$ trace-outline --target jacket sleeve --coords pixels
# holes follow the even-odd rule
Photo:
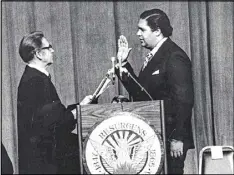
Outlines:
[[[172,54],[172,55],[169,59],[167,65],[167,79],[170,90],[170,95],[172,98],[173,103],[175,106],[175,110],[176,114],[175,119],[175,129],[171,137],[173,139],[179,140],[183,140],[184,136],[185,133],[186,135],[186,122],[191,121],[192,109],[194,101],[194,97],[193,86],[192,76],[191,63],[189,59],[185,54],[180,52],[177,52]]]
[[[59,99],[54,101],[50,98],[50,94],[45,93],[45,87],[46,85],[44,79],[39,77],[33,78],[23,85],[19,94],[18,107],[20,114],[20,116],[25,117],[27,117],[23,120],[28,120],[23,123],[27,123],[27,127],[33,128],[37,130],[38,131],[44,132],[46,130],[52,130],[55,126],[70,125],[70,129],[74,128],[74,125],[73,127],[75,121],[73,115],[70,111],[66,109]]]
[[[7,152],[2,142],[1,144],[1,161],[2,159],[1,168],[2,166],[1,170],[3,171],[0,171],[4,174],[13,174],[14,170],[13,172],[13,165]]]
[[[126,63],[123,67],[127,69],[129,73],[129,74],[123,72],[122,79],[119,74],[119,69],[116,69],[116,73],[118,77],[121,81],[123,85],[128,92],[130,96],[135,97],[137,96],[138,92],[142,91],[140,89],[140,88],[133,79],[133,78],[138,81],[139,81],[137,76],[135,74],[133,69],[129,63]]]
[[[56,127],[60,127],[61,126],[66,127],[66,125],[71,127],[71,130],[74,129],[75,120],[73,115],[70,110],[67,110],[63,104],[62,104],[59,99],[58,101],[54,101],[51,103],[46,104],[37,110],[36,116],[43,119],[41,122],[43,123],[43,126],[49,129],[52,129],[56,124]],[[71,125],[73,126],[70,126]]]

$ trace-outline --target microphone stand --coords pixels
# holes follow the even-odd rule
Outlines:
[[[108,78],[106,75],[102,80],[95,92],[93,94],[93,98],[94,100],[102,88]]]
[[[153,102],[154,99],[153,98],[149,93],[137,80],[127,71],[128,78],[129,76],[141,89],[141,91],[144,91]]]
[[[111,57],[112,66],[113,70],[112,77],[112,85],[116,84],[115,83],[115,64],[116,58],[115,57]]]
[[[93,96],[92,100],[95,100],[93,99],[98,98],[96,97],[100,95],[110,86],[107,85],[110,83],[110,78],[112,82],[113,85],[114,83],[113,76],[111,79],[110,76],[107,71],[106,75],[102,80],[98,87],[93,94]],[[102,92],[101,93],[101,94],[99,94],[101,90],[102,91],[104,91]],[[108,81],[109,79],[109,83]]]

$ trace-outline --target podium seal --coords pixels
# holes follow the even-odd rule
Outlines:
[[[84,159],[84,164],[87,172],[91,174],[153,174],[160,173],[162,168],[164,152],[160,135],[151,127],[147,121],[138,115],[132,113],[126,112],[119,112],[115,113],[108,118],[102,121],[95,124],[90,133],[87,137],[85,142]]]

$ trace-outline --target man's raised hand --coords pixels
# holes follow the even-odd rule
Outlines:
[[[128,42],[125,36],[121,35],[118,40],[118,49],[117,58],[120,62],[121,59],[121,62],[125,62],[127,59],[131,50],[132,50],[132,48],[128,48]]]

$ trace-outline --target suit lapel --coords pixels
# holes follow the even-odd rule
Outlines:
[[[148,82],[149,77],[152,76],[152,72],[156,70],[157,68],[158,67],[164,62],[168,51],[168,48],[170,48],[170,43],[172,42],[170,38],[168,38],[162,45],[153,57],[151,61],[149,62],[147,66],[143,71],[141,70],[139,74],[139,79],[140,83],[145,84],[143,83]]]

